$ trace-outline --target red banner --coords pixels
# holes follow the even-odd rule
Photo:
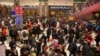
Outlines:
[[[23,14],[23,8],[20,6],[16,6],[15,9],[16,14],[21,15]]]

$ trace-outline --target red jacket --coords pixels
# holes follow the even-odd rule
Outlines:
[[[3,29],[2,34],[5,36],[7,36],[7,30],[5,29]]]
[[[85,37],[85,39],[89,40],[91,42],[93,40],[91,36],[88,35],[90,34],[86,34]]]

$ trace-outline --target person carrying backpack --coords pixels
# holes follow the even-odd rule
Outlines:
[[[70,52],[70,55],[71,56],[71,55],[76,56],[77,52],[77,46],[75,42],[71,42],[73,43],[70,43],[68,48]]]
[[[16,42],[17,35],[18,37],[17,29],[15,27],[11,29],[10,32],[11,39],[14,39]]]

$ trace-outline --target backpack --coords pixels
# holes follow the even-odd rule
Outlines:
[[[17,35],[17,34],[16,30],[14,30],[10,33],[15,36]]]
[[[76,44],[72,44],[72,51],[77,50],[77,48]]]
[[[77,50],[77,47],[75,43],[71,43],[68,48],[70,52],[71,51],[72,52]]]
[[[24,38],[25,36],[26,38],[27,34],[24,30],[23,35]]]

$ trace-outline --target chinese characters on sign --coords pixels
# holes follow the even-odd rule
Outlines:
[[[72,8],[69,6],[50,6],[50,9],[53,10],[70,10]]]
[[[17,6],[16,8],[15,6],[15,10],[16,14],[21,15],[23,14],[23,8],[21,6]]]

